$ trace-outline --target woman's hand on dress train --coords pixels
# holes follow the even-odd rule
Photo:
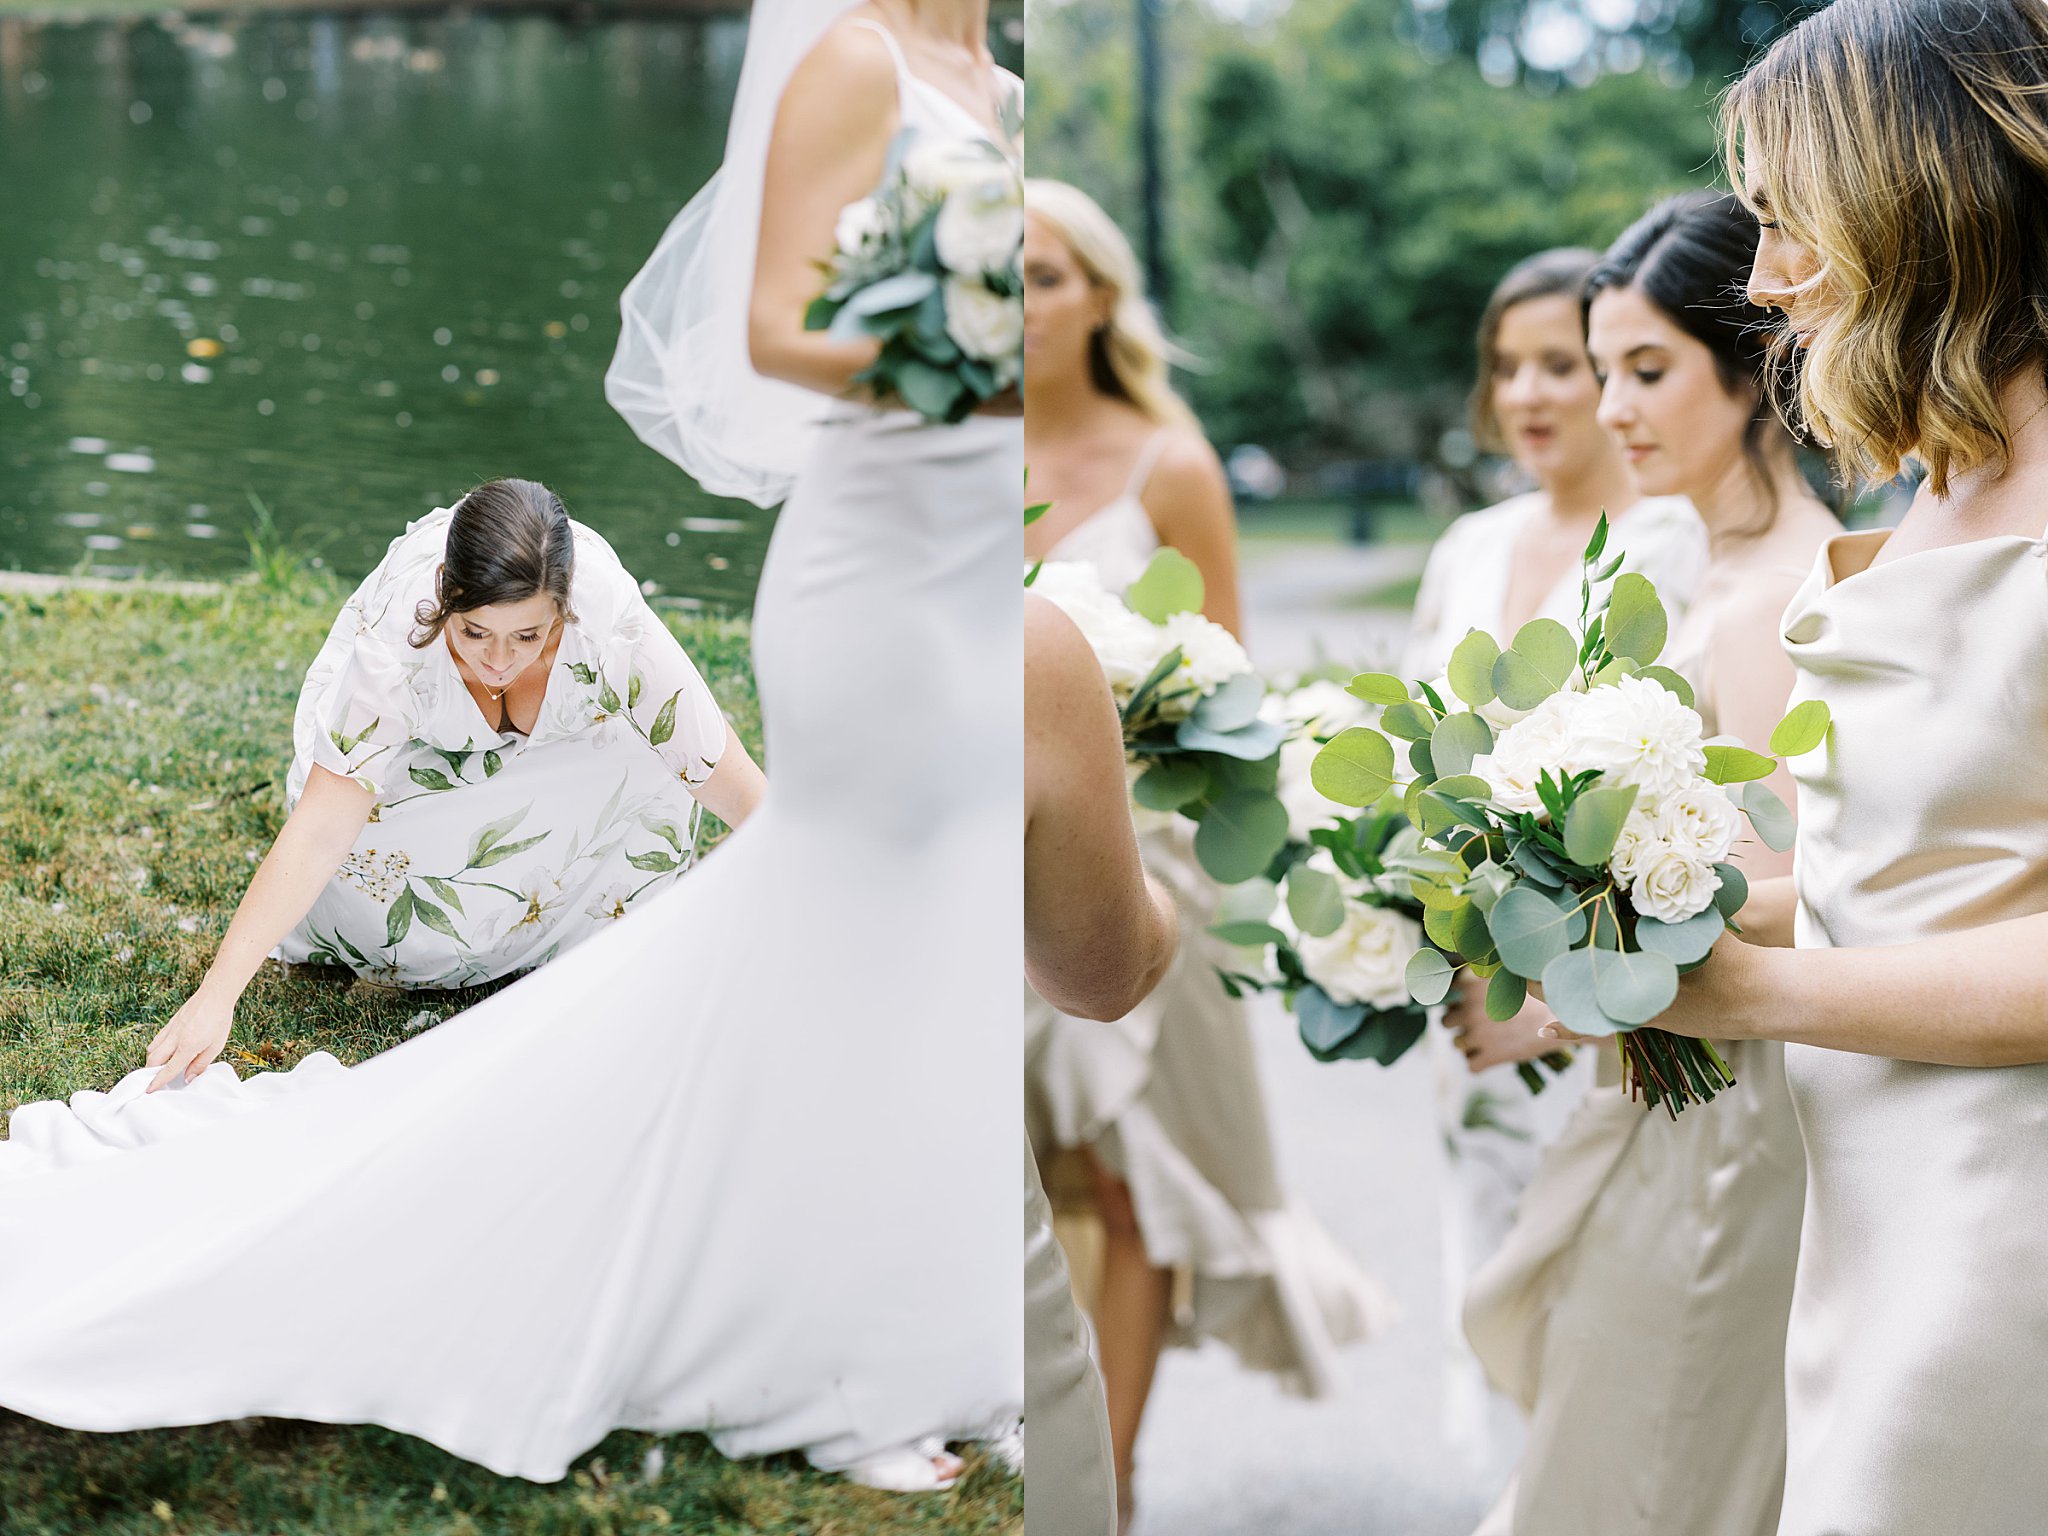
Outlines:
[[[1555,1020],[1540,1001],[1530,1000],[1508,1020],[1493,1020],[1485,1010],[1486,984],[1466,973],[1454,991],[1444,1017],[1444,1025],[1452,1031],[1453,1043],[1465,1055],[1470,1071],[1476,1075],[1492,1066],[1533,1060],[1556,1048],[1553,1040],[1539,1035],[1538,1029]]]
[[[203,985],[152,1038],[146,1053],[145,1066],[162,1068],[152,1080],[147,1091],[153,1093],[175,1082],[189,1082],[201,1074],[224,1051],[233,1023],[233,1001],[220,999]]]

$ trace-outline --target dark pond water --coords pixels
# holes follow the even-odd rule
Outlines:
[[[678,468],[640,444],[604,402],[601,382],[618,334],[617,298],[674,213],[715,169],[744,45],[745,18],[627,18],[582,26],[554,18],[409,15],[56,25],[0,18],[0,568],[222,574],[243,568],[259,502],[283,533],[347,576],[365,572],[404,522],[492,474],[543,479],[616,545],[629,568],[671,594],[742,609],[753,594],[771,518],[748,505],[706,497]]]

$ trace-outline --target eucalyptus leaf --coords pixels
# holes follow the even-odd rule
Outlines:
[[[1458,952],[1455,927],[1458,914],[1470,907],[1469,898],[1460,898],[1457,905],[1425,907],[1422,924],[1425,934],[1433,944],[1448,952]]]
[[[1799,756],[1815,749],[1825,740],[1831,721],[1829,707],[1822,700],[1808,699],[1794,706],[1772,731],[1769,742],[1770,749],[1776,755],[1789,758]]]
[[[1545,967],[1541,977],[1545,1003],[1566,1027],[1579,1034],[1591,1036],[1611,1036],[1624,1027],[1604,1012],[1599,1003],[1593,949],[1576,949],[1559,956]]]
[[[1638,788],[1632,785],[1595,787],[1582,792],[1573,803],[1567,815],[1564,836],[1565,849],[1575,862],[1588,868],[1604,867],[1638,796]]]
[[[1433,780],[1436,776],[1432,755],[1427,739],[1416,739],[1409,744],[1408,757],[1412,770],[1422,778]]]
[[[1337,1004],[1318,987],[1310,986],[1302,989],[1293,1000],[1301,1038],[1310,1051],[1327,1060],[1357,1032],[1368,1011],[1363,1003]]]
[[[1498,1021],[1504,1021],[1514,1017],[1525,1004],[1527,996],[1526,980],[1504,966],[1489,980],[1485,1005],[1488,1017]]]
[[[1265,686],[1257,674],[1248,672],[1227,679],[1213,692],[1196,705],[1191,717],[1206,729],[1217,732],[1235,731],[1257,720],[1265,694]]]
[[[1217,753],[1242,760],[1262,760],[1276,755],[1286,735],[1286,728],[1278,722],[1256,719],[1238,729],[1223,731],[1206,728],[1197,718],[1191,717],[1179,723],[1175,735],[1176,743],[1186,751]]]
[[[1431,792],[1447,798],[1472,802],[1483,802],[1489,799],[1492,793],[1491,786],[1482,778],[1466,773],[1440,778],[1428,786]]]
[[[1433,767],[1440,777],[1467,775],[1476,757],[1491,750],[1494,740],[1492,730],[1477,713],[1461,712],[1446,717],[1437,724],[1429,739]]]
[[[1694,707],[1696,702],[1694,690],[1688,681],[1678,673],[1665,666],[1646,666],[1639,674],[1646,679],[1656,681],[1672,693],[1688,708]]]
[[[1199,612],[1205,598],[1205,586],[1199,569],[1191,559],[1170,546],[1156,552],[1144,571],[1124,594],[1125,605],[1154,624],[1164,624],[1174,613]]]
[[[1391,674],[1367,672],[1354,676],[1347,688],[1347,692],[1363,701],[1384,707],[1399,705],[1410,702],[1410,694],[1405,684]]]
[[[1442,1002],[1448,993],[1454,977],[1454,970],[1444,955],[1433,949],[1425,947],[1412,956],[1406,966],[1406,980],[1410,995],[1416,1002],[1429,1006]]]
[[[1679,965],[1688,965],[1705,958],[1728,927],[1719,909],[1711,905],[1690,918],[1674,923],[1667,923],[1645,916],[1638,915],[1635,930],[1635,940],[1642,949],[1664,955]]]
[[[1381,728],[1390,735],[1411,741],[1430,739],[1437,723],[1435,717],[1424,703],[1405,699],[1401,702],[1384,709],[1381,718]]]
[[[1232,884],[1261,875],[1287,842],[1288,813],[1274,794],[1255,790],[1239,790],[1211,806],[1195,829],[1194,850],[1203,869],[1221,884]]]
[[[884,278],[857,291],[847,302],[842,312],[864,317],[891,313],[912,308],[937,289],[937,279],[929,272],[907,271]]]
[[[1713,783],[1725,785],[1765,779],[1776,770],[1775,760],[1739,746],[1723,744],[1710,744],[1705,747],[1706,763],[1703,775]]]
[[[1311,765],[1310,778],[1314,789],[1337,804],[1361,808],[1372,805],[1393,785],[1394,751],[1386,737],[1366,727],[1351,727],[1339,733],[1318,752]]]
[[[1497,642],[1486,632],[1475,629],[1467,634],[1452,651],[1448,667],[1448,678],[1452,691],[1471,708],[1477,709],[1493,701],[1496,696],[1492,678],[1493,668],[1500,654]]]
[[[1552,619],[1540,618],[1525,624],[1496,662],[1490,679],[1500,700],[1514,709],[1531,710],[1567,684],[1577,668],[1577,642],[1563,625]]]
[[[1584,951],[1594,957],[1595,995],[1602,1013],[1622,1024],[1634,1026],[1648,1023],[1667,1009],[1676,998],[1679,981],[1676,963],[1666,954],[1649,951],[1628,952],[1596,949]]]
[[[1266,945],[1287,943],[1286,935],[1278,928],[1268,923],[1257,921],[1235,921],[1213,924],[1208,930],[1210,934],[1227,944],[1242,947],[1262,947]]]
[[[1795,823],[1791,812],[1780,797],[1762,782],[1751,782],[1743,786],[1740,803],[1759,839],[1774,852],[1785,852],[1792,848],[1795,836]]]
[[[1605,641],[1614,656],[1630,658],[1643,667],[1653,663],[1662,652],[1668,637],[1668,617],[1651,581],[1637,572],[1623,572],[1615,578],[1605,613]]]
[[[1456,951],[1471,964],[1483,965],[1497,959],[1488,924],[1488,914],[1469,901],[1452,912],[1452,935]]]
[[[1504,967],[1529,980],[1542,976],[1548,964],[1585,934],[1585,913],[1575,910],[1568,898],[1556,898],[1528,884],[1521,884],[1502,894],[1486,917],[1490,937]]]
[[[1725,919],[1733,919],[1747,900],[1749,888],[1746,876],[1739,867],[1731,863],[1724,863],[1713,866],[1722,883],[1713,898],[1714,906]]]
[[[1288,875],[1286,886],[1286,901],[1289,913],[1297,927],[1305,934],[1316,937],[1326,936],[1337,931],[1344,921],[1344,899],[1342,889],[1336,877],[1324,870],[1298,865]]]
[[[1133,787],[1133,799],[1143,808],[1163,812],[1175,811],[1199,798],[1207,791],[1210,781],[1210,770],[1201,760],[1188,756],[1171,756],[1155,760],[1138,778]]]

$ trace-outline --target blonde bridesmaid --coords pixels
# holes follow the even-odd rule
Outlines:
[[[1380,1292],[1305,1213],[1291,1206],[1278,1175],[1245,1012],[1217,983],[1218,944],[1207,932],[1218,893],[1196,864],[1184,829],[1148,830],[1142,841],[1148,867],[1181,908],[1181,953],[1157,989],[1126,1016],[1110,1024],[1069,1018],[1034,996],[1026,1000],[1026,1105],[1032,1141],[1042,1159],[1061,1149],[1081,1149],[1105,1244],[1095,1312],[1124,1520],[1131,1518],[1134,1447],[1162,1347],[1218,1337],[1246,1364],[1309,1396],[1335,1389],[1334,1347],[1373,1332],[1387,1306]],[[1025,534],[1031,557],[1091,561],[1114,590],[1129,584],[1164,545],[1181,550],[1203,571],[1208,616],[1235,630],[1239,621],[1234,518],[1221,466],[1190,411],[1168,385],[1168,347],[1143,296],[1136,261],[1124,236],[1088,196],[1061,183],[1026,182],[1026,450],[1032,499],[1052,506]],[[1190,1307],[1174,1314],[1175,1274],[1192,1275]]]
[[[1475,431],[1484,447],[1507,452],[1536,488],[1457,520],[1434,547],[1421,582],[1403,676],[1428,679],[1443,674],[1454,646],[1476,627],[1503,641],[1536,616],[1575,623],[1580,605],[1581,555],[1603,510],[1611,518],[1613,544],[1678,607],[1690,594],[1706,559],[1706,531],[1682,497],[1642,495],[1612,438],[1595,419],[1601,393],[1585,352],[1580,293],[1598,257],[1590,250],[1555,249],[1529,257],[1503,276],[1480,319],[1472,410]],[[1583,1065],[1532,1100],[1512,1064],[1555,1047],[1529,1045],[1520,1056],[1490,1050],[1469,1072],[1466,1057],[1479,1054],[1487,1030],[1482,987],[1460,987],[1446,1015],[1449,1030],[1430,1033],[1440,1095],[1440,1131],[1449,1161],[1443,1232],[1447,1350],[1445,1431],[1479,1476],[1505,1477],[1520,1413],[1491,1391],[1465,1344],[1460,1317],[1471,1275],[1505,1237],[1542,1145],[1556,1135],[1589,1077]],[[1548,1015],[1532,1008],[1519,1039],[1527,1041]]]
[[[1765,1536],[1776,1530],[1783,1466],[1782,1344],[1805,1184],[1798,1132],[1776,1043],[1744,1040],[1726,1048],[1736,1085],[1671,1122],[1625,1093],[1612,1044],[1599,1048],[1597,1083],[1538,1169],[1509,1240],[1473,1281],[1467,1328],[1489,1371],[1531,1411],[1530,1435],[1514,1488],[1482,1530],[1528,1536]],[[1600,414],[1645,490],[1686,495],[1710,531],[1712,555],[1703,580],[1663,659],[1692,683],[1705,730],[1762,746],[1784,711],[1793,676],[1775,627],[1819,548],[1842,527],[1804,482],[1792,440],[1764,398],[1760,316],[1740,297],[1756,239],[1755,221],[1733,196],[1694,192],[1657,205],[1618,239],[1588,280],[1588,352],[1604,382]],[[1473,1029],[1486,1054],[1514,1055],[1541,1044],[1527,1019]],[[1791,859],[1748,838],[1735,851],[1752,879],[1788,873]]]

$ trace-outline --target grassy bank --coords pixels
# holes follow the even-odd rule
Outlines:
[[[140,1062],[146,1040],[197,984],[255,864],[277,830],[297,685],[344,594],[330,583],[277,569],[268,579],[201,593],[136,589],[0,592],[0,1108],[109,1084]],[[697,1438],[615,1434],[559,1486],[497,1478],[420,1442],[380,1431],[269,1422],[114,1436],[71,1435],[0,1413],[0,1536],[383,1536],[425,1532],[504,1536],[574,1536],[677,1531],[713,1536],[1014,1536],[1021,1527],[1022,1485],[984,1464],[950,1494],[908,1499],[851,1488],[788,1459],[730,1464]],[[422,1001],[354,986],[346,976],[261,973],[241,1003],[230,1057],[241,1070],[290,1066],[314,1048],[354,1061],[399,1043]],[[743,621],[670,619],[753,750],[760,741]],[[228,1298],[214,1327],[299,1329],[319,1326],[283,1297]],[[486,993],[432,994],[431,1010],[443,1016]]]

